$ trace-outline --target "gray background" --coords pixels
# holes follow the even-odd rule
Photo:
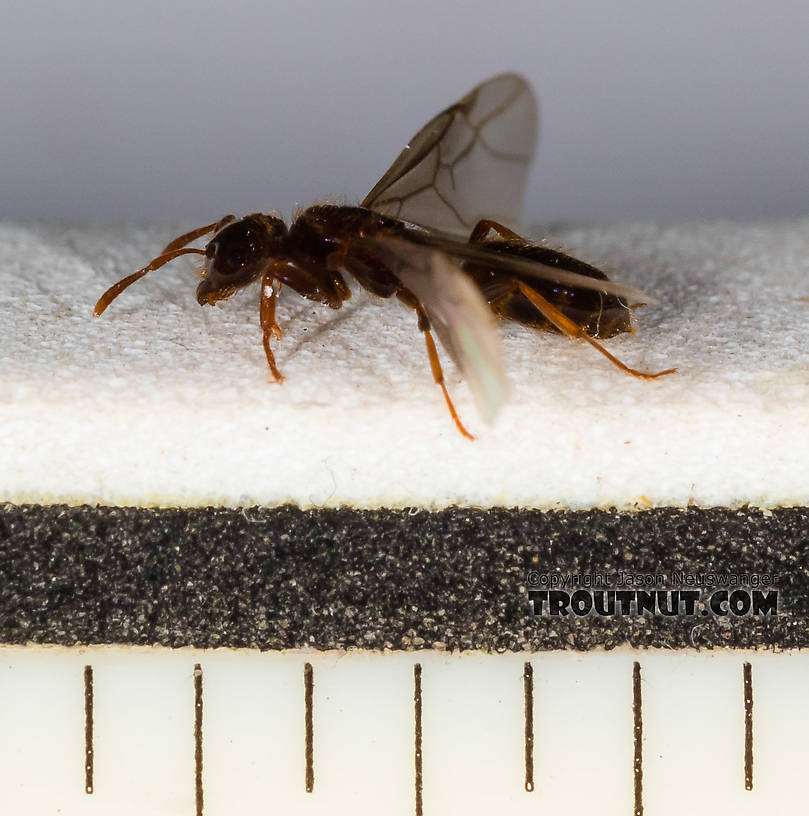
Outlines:
[[[708,218],[768,218],[806,215],[809,184],[809,4],[804,0],[680,0],[676,2],[502,2],[467,4],[445,0],[394,3],[366,0],[331,2],[105,2],[85,0],[74,3],[4,3],[0,36],[0,217],[105,221],[212,220],[227,212],[293,208],[325,197],[356,201],[372,186],[409,137],[426,120],[488,75],[511,68],[523,72],[539,90],[543,118],[540,156],[528,187],[528,221],[650,219],[667,222]]]

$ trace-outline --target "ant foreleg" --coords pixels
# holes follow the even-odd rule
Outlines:
[[[609,352],[604,346],[588,335],[584,329],[566,316],[535,290],[516,278],[515,283],[519,290],[545,318],[564,334],[575,339],[583,339],[589,343],[621,370],[633,376],[644,379],[653,379],[675,372],[675,368],[668,369],[657,372],[644,372],[631,368]]]
[[[277,291],[274,287],[274,279],[272,273],[268,272],[263,276],[261,286],[260,319],[263,332],[263,345],[268,364],[273,376],[278,383],[283,383],[284,378],[277,367],[274,356],[270,346],[270,338],[281,339],[282,332],[275,320],[275,312]]]

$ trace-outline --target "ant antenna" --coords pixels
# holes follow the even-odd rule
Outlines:
[[[166,245],[161,254],[150,262],[147,266],[118,282],[108,289],[99,299],[94,309],[93,316],[97,318],[104,312],[111,302],[127,288],[150,271],[157,269],[177,257],[184,254],[205,254],[204,250],[189,248],[181,249],[190,242],[232,221],[234,217],[230,215],[217,222],[212,223],[188,232],[176,238]]]
[[[93,311],[93,316],[97,318],[104,312],[111,302],[127,288],[149,272],[159,268],[180,255],[189,254],[195,254],[206,255],[205,250],[193,248],[183,248],[181,249],[173,249],[160,255],[143,268],[119,281],[109,288],[98,300]]]

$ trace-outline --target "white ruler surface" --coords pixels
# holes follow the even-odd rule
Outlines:
[[[804,810],[809,799],[809,653],[616,651],[607,653],[502,654],[281,652],[114,647],[70,648],[0,646],[0,813],[12,816],[67,815],[244,816],[260,814],[424,816],[575,813],[672,815],[684,813],[791,814]]]

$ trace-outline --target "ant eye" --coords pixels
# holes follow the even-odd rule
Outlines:
[[[240,272],[244,264],[244,256],[241,250],[238,248],[231,247],[227,253],[220,253],[216,260],[216,271],[223,276],[229,276]]]

